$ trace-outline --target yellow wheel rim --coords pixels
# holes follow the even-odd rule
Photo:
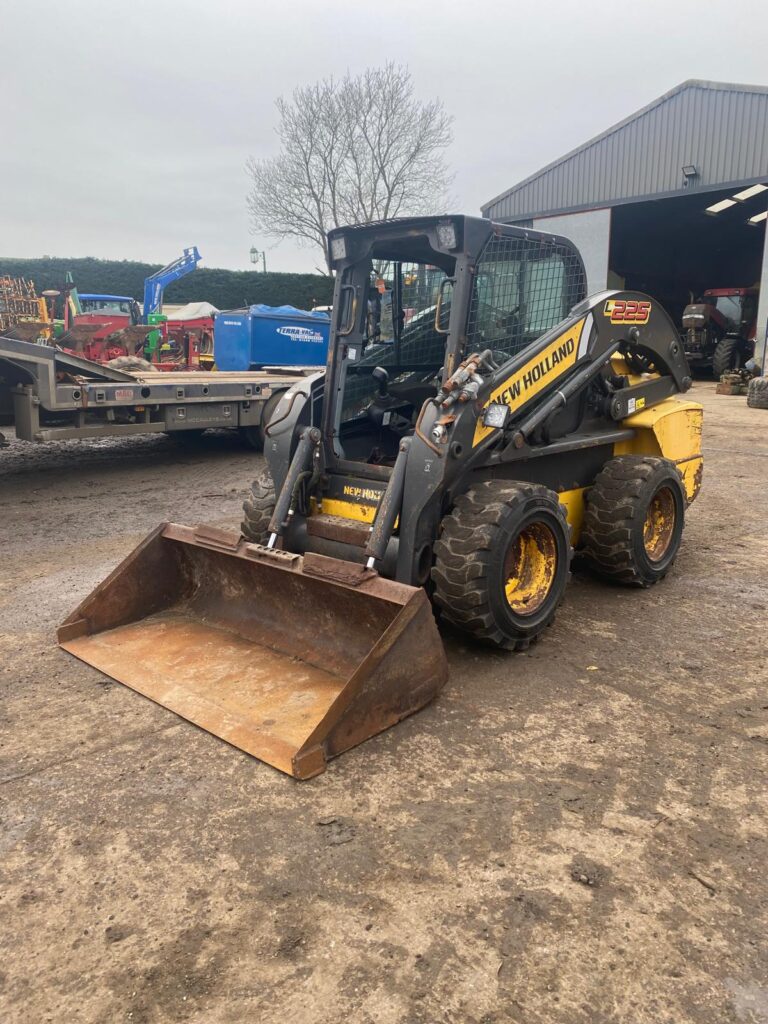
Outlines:
[[[550,593],[557,569],[557,546],[554,532],[542,522],[534,522],[524,527],[513,540],[505,561],[505,596],[510,607],[517,615],[531,615],[540,608]]]
[[[673,493],[671,489],[665,486],[659,489],[649,503],[644,523],[643,540],[645,551],[650,561],[658,562],[665,556],[669,549],[674,533],[676,523],[677,511]]]

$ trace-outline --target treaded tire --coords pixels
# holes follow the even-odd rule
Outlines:
[[[746,360],[740,339],[731,337],[725,337],[718,342],[713,355],[713,375],[717,381],[723,374],[743,366]]]
[[[568,582],[571,556],[570,530],[565,509],[556,493],[541,485],[522,482],[487,481],[480,483],[458,498],[452,511],[443,518],[441,536],[434,548],[436,560],[432,572],[435,604],[441,609],[443,618],[454,626],[478,639],[509,650],[520,650],[528,647],[552,621]],[[544,529],[552,548],[552,575],[544,596],[531,612],[520,614],[511,607],[505,592],[509,562],[520,539],[532,530]]]
[[[195,445],[203,437],[206,432],[206,428],[191,428],[189,429],[181,429],[168,432],[168,436],[172,438],[177,443],[183,445]]]
[[[606,463],[586,495],[580,554],[588,567],[600,575],[621,584],[648,587],[662,579],[674,562],[681,542],[687,499],[680,474],[672,461],[659,457],[627,455],[618,457]],[[664,498],[673,502],[674,518],[665,547],[655,560],[646,549],[646,517],[653,501],[665,491]]]
[[[747,397],[747,405],[751,408],[768,409],[768,376],[760,376],[752,379],[749,383]]]
[[[108,361],[106,366],[127,372],[153,372],[154,368],[150,362],[142,358],[135,356],[120,356]]]
[[[265,470],[252,484],[248,495],[243,504],[244,517],[241,524],[241,533],[246,539],[258,544],[266,544],[269,538],[269,524],[274,510],[276,498],[274,484],[269,471]]]
[[[247,445],[252,449],[258,452],[263,451],[264,443],[264,437],[261,427],[256,426],[239,427],[240,434]]]

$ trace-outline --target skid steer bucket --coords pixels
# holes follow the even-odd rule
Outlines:
[[[322,773],[328,760],[415,712],[438,694],[448,676],[447,662],[425,591],[384,579],[358,566],[317,555],[302,556],[252,545],[225,531],[163,524],[142,542],[58,629],[58,642],[68,652],[228,742],[298,779]]]

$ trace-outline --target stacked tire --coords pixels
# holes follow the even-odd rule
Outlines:
[[[747,404],[749,408],[768,409],[768,376],[760,376],[752,379],[749,384],[747,396]]]

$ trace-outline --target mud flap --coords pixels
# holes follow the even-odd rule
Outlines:
[[[267,550],[221,530],[162,524],[59,626],[58,641],[66,651],[244,751],[299,779],[322,773],[328,760],[419,710],[437,694],[447,680],[448,664],[425,591],[384,579],[362,567],[317,556]]]

